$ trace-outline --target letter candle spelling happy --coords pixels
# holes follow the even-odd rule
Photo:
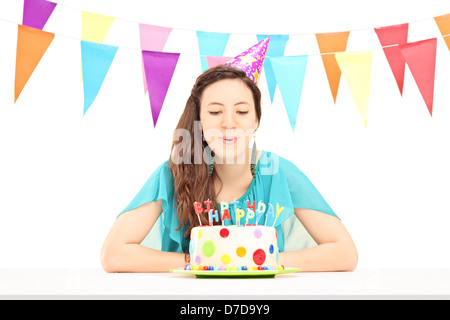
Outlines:
[[[199,221],[200,226],[202,226],[200,214],[207,213],[208,217],[209,225],[212,226],[214,222],[219,223],[223,226],[225,225],[225,220],[229,220],[229,225],[231,222],[230,204],[235,215],[236,221],[236,225],[241,226],[245,226],[249,225],[249,220],[250,220],[256,217],[256,221],[254,225],[259,225],[259,222],[263,214],[266,213],[266,217],[264,223],[265,227],[267,224],[267,219],[270,215],[275,218],[272,226],[274,227],[277,219],[285,207],[280,207],[278,203],[277,204],[274,211],[274,206],[269,203],[267,207],[261,200],[256,206],[256,200],[251,203],[248,199],[247,202],[246,211],[238,207],[239,201],[234,201],[228,204],[227,202],[223,201],[219,203],[219,211],[211,208],[212,201],[209,199],[203,203],[207,206],[204,210],[201,202],[194,202],[194,209]],[[245,222],[241,225],[241,219],[245,217]]]

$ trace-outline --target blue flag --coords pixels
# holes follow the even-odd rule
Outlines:
[[[83,115],[85,114],[95,99],[101,87],[105,77],[111,65],[117,51],[118,47],[99,43],[81,40],[82,73],[83,77],[84,99],[84,108]]]
[[[293,132],[294,132],[297,116],[301,96],[307,64],[308,56],[306,55],[302,55],[300,56],[296,56],[276,57],[271,59],[273,69],[282,97]]]
[[[270,42],[266,54],[267,56],[264,63],[264,70],[269,92],[271,100],[272,104],[277,84],[276,78],[273,69],[271,61],[272,57],[279,57],[284,55],[286,44],[289,39],[289,35],[270,35]],[[258,41],[261,41],[269,35],[263,35],[259,34],[257,37]]]
[[[218,33],[214,32],[196,31],[197,35],[200,55],[201,55],[201,59],[202,73],[208,69],[208,65],[205,56],[223,56],[228,40],[230,36],[230,33]]]

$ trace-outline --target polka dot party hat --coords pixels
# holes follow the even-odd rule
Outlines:
[[[244,71],[251,80],[256,84],[257,84],[259,77],[261,73],[264,61],[270,40],[270,36],[269,36],[247,50],[225,63],[225,65],[234,67],[235,68]]]

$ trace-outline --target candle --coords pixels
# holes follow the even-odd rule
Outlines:
[[[284,209],[284,207],[282,207],[280,208],[277,202],[276,209],[276,214],[275,219],[273,225],[274,227],[275,225],[275,223],[277,219],[280,214]]]
[[[240,220],[243,216],[244,218],[245,213],[244,210],[243,210],[239,208],[239,209],[236,210],[237,221],[240,226]]]
[[[225,214],[225,210],[229,211],[228,210],[229,206],[228,203],[223,200],[222,201],[220,204],[220,211],[222,215],[222,225],[224,225],[224,220],[223,215]]]
[[[264,213],[266,209],[266,205],[260,201],[259,200],[258,205],[256,212],[256,224],[258,225],[261,217]]]
[[[224,220],[226,219],[230,221],[231,223],[231,217],[228,209],[225,209],[222,216],[222,225],[224,225]]]
[[[202,204],[198,202],[194,202],[194,206],[195,212],[197,215],[199,221],[199,225],[202,225],[200,217],[200,214],[203,213],[203,209]]]
[[[214,210],[214,214],[212,208],[209,212],[209,218],[210,222],[219,222],[219,215],[218,210]]]
[[[210,206],[212,203],[212,201],[208,199],[207,201],[204,201],[205,206],[206,204],[206,209],[204,211],[205,213],[210,212],[211,208]]]
[[[247,208],[246,224],[247,225],[249,220],[253,218],[254,218],[255,214],[255,212],[249,208]]]
[[[274,216],[273,207],[273,205],[269,203],[268,206],[269,206],[268,210],[266,214],[265,225],[267,224],[267,219],[269,215]]]

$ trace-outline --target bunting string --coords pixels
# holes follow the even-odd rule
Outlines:
[[[163,28],[170,28],[175,31],[179,31],[196,32],[198,31],[205,32],[205,30],[201,30],[189,28],[180,28],[164,26],[157,26]],[[85,10],[64,4],[60,3],[53,3],[59,7],[66,8],[80,13],[82,12],[86,12]],[[114,19],[115,20],[121,21],[132,24],[146,24],[139,21],[124,18],[115,16]],[[360,32],[373,30],[376,27],[366,27],[362,28],[353,28],[350,30],[345,30],[352,32]],[[427,17],[427,18],[418,19],[405,22],[411,24],[419,23],[431,20],[434,18]],[[291,36],[315,36],[316,33],[301,33],[296,32],[288,34]],[[255,33],[241,32],[230,32],[229,34],[233,35],[250,36],[255,35]],[[40,0],[51,3],[53,2],[46,0]],[[97,14],[99,13],[90,12],[93,14]],[[18,24],[16,21],[12,23]],[[215,33],[220,33],[219,31]]]
[[[343,51],[330,51],[332,52],[316,53],[300,53],[292,56],[302,55],[315,56],[319,56],[334,55]],[[60,33],[54,32],[48,32],[53,34],[56,37],[60,37],[73,40],[78,41],[82,40],[82,38]],[[396,47],[400,44],[391,44],[389,45],[384,45],[367,48],[367,50],[379,50],[387,48]],[[134,47],[119,45],[113,45],[121,49],[136,51],[142,51],[143,49],[138,47]],[[192,56],[199,57],[208,56],[210,55],[184,52],[171,52],[182,54],[188,56]],[[440,39],[441,38],[445,40],[450,39],[450,30],[449,33],[434,36],[434,38]],[[1,21],[15,25],[22,25],[11,20],[0,17],[0,21]],[[350,33],[356,31],[373,31],[373,29],[368,28],[366,29],[357,29],[349,31]],[[180,29],[174,29],[172,30],[192,31],[189,29],[184,29],[178,28]],[[242,35],[247,35],[259,37],[255,34],[249,34],[241,33]],[[303,34],[309,36],[315,36],[318,34]],[[158,51],[163,52],[163,50],[146,50],[149,51]],[[264,34],[272,37],[278,35]],[[271,57],[268,53],[266,57],[270,58]],[[152,27],[156,27],[158,26],[147,25]],[[191,30],[194,32],[197,32],[195,30]],[[296,34],[289,34],[292,36]],[[235,35],[236,33],[230,33]],[[302,35],[301,33],[296,35]],[[237,33],[239,36],[240,33]]]
[[[374,28],[358,29],[357,31],[373,31],[378,38],[380,46],[357,51],[353,50],[347,51],[347,43],[350,35],[356,30],[330,33],[302,34],[316,37],[319,53],[295,55],[285,55],[285,47],[295,34],[285,35],[272,35],[264,66],[264,72],[272,104],[276,89],[279,88],[291,127],[294,133],[309,56],[321,57],[334,103],[335,104],[342,75],[349,88],[364,125],[367,128],[372,63],[374,50],[383,50],[397,84],[400,94],[403,95],[403,85],[406,65],[408,66],[431,116],[433,109],[434,86],[436,61],[437,39],[442,38],[450,51],[450,13],[433,18],[441,34],[428,39],[408,43],[408,32],[410,23]],[[139,24],[140,48],[107,44],[103,42],[116,18],[80,10],[81,14],[81,34],[79,38],[43,30],[48,20],[58,4],[45,0],[24,0],[23,21],[19,24],[4,18],[0,20],[18,25],[17,42],[14,104],[16,102],[37,65],[56,36],[69,38],[80,42],[81,54],[81,79],[84,95],[83,117],[93,104],[119,48],[141,52],[144,93],[148,93],[154,127],[156,127],[180,54],[199,57],[202,72],[231,58],[223,56],[231,34],[245,34],[195,31],[198,43],[199,54],[174,52],[165,52],[165,45],[173,30],[188,30],[143,24]],[[269,34],[252,34],[259,42]]]

